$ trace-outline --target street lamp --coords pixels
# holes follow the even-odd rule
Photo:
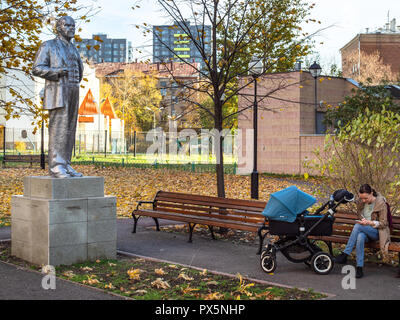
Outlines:
[[[149,107],[145,107],[145,109],[146,109],[153,112],[153,129],[157,128],[156,127],[156,113],[153,109]]]
[[[258,129],[258,113],[257,90],[257,78],[262,74],[264,70],[263,61],[258,56],[254,55],[251,60],[249,64],[249,74],[253,77],[254,83],[254,94],[253,117],[253,127],[254,131],[253,150],[253,171],[251,175],[251,199],[259,199],[259,177],[257,169],[257,151]]]
[[[318,106],[317,95],[317,79],[320,75],[322,71],[322,69],[320,65],[315,61],[310,67],[309,70],[312,76],[314,77],[315,81],[315,133],[317,133],[317,110]]]

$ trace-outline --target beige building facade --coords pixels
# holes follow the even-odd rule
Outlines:
[[[358,73],[360,66],[362,57],[361,53],[369,55],[378,53],[384,64],[390,66],[392,72],[396,75],[400,75],[400,27],[398,31],[384,33],[380,31],[371,33],[358,34],[340,50],[342,58],[342,64],[343,76],[352,77]],[[359,61],[352,61],[351,57],[356,53],[359,57]]]
[[[327,108],[334,108],[344,101],[345,97],[351,94],[351,90],[356,87],[356,83],[348,79],[333,77],[319,77],[316,82],[309,72],[297,71],[296,72],[280,73],[263,76],[257,83],[258,109],[258,138],[257,142],[258,150],[258,173],[295,174],[302,174],[309,171],[303,168],[303,162],[314,158],[313,151],[324,146],[325,130],[321,130],[324,114]],[[238,128],[240,133],[238,141],[239,148],[238,157],[238,174],[250,174],[253,170],[253,119],[254,85],[243,89],[239,98],[239,110],[245,110],[238,116]],[[315,101],[315,82],[317,86],[317,109]],[[242,81],[250,81],[251,78],[243,78]],[[316,127],[316,115],[318,119],[318,131]]]

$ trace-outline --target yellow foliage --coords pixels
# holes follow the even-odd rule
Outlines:
[[[106,81],[102,81],[100,92],[101,100],[108,98],[115,110],[118,117],[125,121],[125,128],[130,128],[131,130],[146,131],[150,128],[143,128],[143,123],[146,122],[151,126],[153,122],[153,112],[145,108],[149,107],[156,112],[162,99],[160,92],[157,86],[158,82],[156,74],[152,73],[147,74],[127,68],[116,78]]]
[[[129,277],[130,280],[140,280],[140,276],[141,270],[139,269],[131,269],[127,271],[127,273]]]
[[[26,151],[26,143],[21,141],[17,141],[16,143],[15,141],[15,148],[18,152],[22,152]]]
[[[31,77],[31,70],[35,55],[41,43],[40,35],[45,26],[54,32],[55,23],[58,18],[66,15],[70,12],[76,12],[83,9],[88,9],[87,6],[83,6],[75,0],[47,0],[43,1],[31,0],[7,1],[1,1],[3,5],[0,9],[0,23],[1,27],[0,38],[0,78],[4,79],[6,84],[3,88],[10,93],[11,99],[6,100],[0,97],[0,106],[5,112],[6,120],[18,114],[29,112],[33,114],[36,123],[41,120],[40,114],[40,106],[36,106],[33,98],[26,98],[25,86],[12,86],[7,83],[18,83],[21,76]],[[84,22],[88,21],[86,16],[76,19]],[[81,40],[78,34],[76,40]]]

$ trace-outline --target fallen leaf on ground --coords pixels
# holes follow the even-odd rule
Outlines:
[[[178,279],[183,279],[187,281],[191,281],[195,279],[189,276],[184,273],[180,273],[178,277]]]
[[[85,284],[87,284],[91,285],[100,283],[99,280],[96,279],[96,275],[88,275],[87,278],[87,280],[85,280],[81,281]]]
[[[214,292],[209,294],[204,297],[204,300],[219,300],[223,298],[223,295],[218,292]]]
[[[105,289],[111,289],[111,290],[115,289],[115,288],[112,283],[107,284],[109,285],[105,285]]]
[[[151,284],[152,286],[157,288],[160,289],[166,289],[170,288],[170,285],[165,281],[161,278],[157,278],[155,281],[151,282]]]
[[[155,269],[155,273],[158,275],[165,275],[166,274],[164,270],[161,268],[157,269]]]
[[[127,273],[129,277],[130,280],[140,280],[140,276],[141,270],[139,269],[131,269],[127,271]]]
[[[93,271],[93,268],[91,268],[87,266],[85,267],[81,267],[80,269],[84,271]]]

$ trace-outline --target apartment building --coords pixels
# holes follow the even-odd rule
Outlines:
[[[114,62],[123,63],[128,62],[128,57],[130,57],[131,47],[131,43],[124,39],[118,39],[108,38],[106,34],[96,34],[92,36],[92,39],[82,39],[82,42],[76,43],[79,52],[84,59],[86,58],[89,62],[94,64],[106,62]]]
[[[172,25],[163,25],[153,26],[153,63],[162,62],[182,62],[182,60],[198,63],[203,67],[204,65],[204,60],[199,50],[191,39],[188,33],[180,28],[176,22]],[[203,46],[207,55],[211,55],[211,26],[206,25],[202,26],[191,25],[189,21],[181,22],[190,30],[190,34],[194,36],[200,35],[199,41],[195,41],[200,43],[204,41]]]

